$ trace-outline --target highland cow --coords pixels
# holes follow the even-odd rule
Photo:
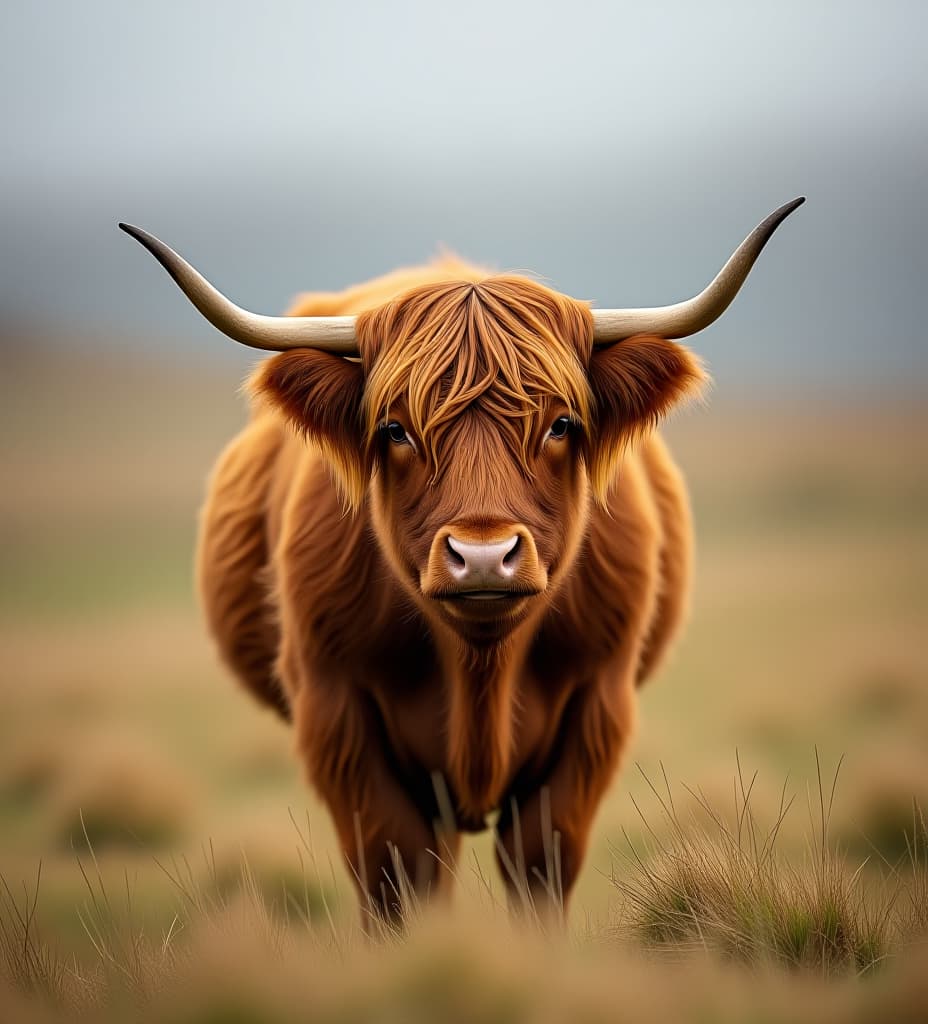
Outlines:
[[[749,236],[706,290],[687,302],[655,309],[597,310],[522,276],[495,276],[450,257],[339,293],[304,295],[285,318],[261,317],[236,307],[163,243],[136,228],[125,229],[150,249],[206,318],[236,341],[277,352],[251,378],[252,420],[217,461],[202,518],[198,562],[200,590],[209,625],[224,660],[249,691],[293,723],[305,769],[329,809],[361,892],[381,914],[394,915],[403,871],[421,892],[442,885],[460,833],[484,830],[495,813],[498,851],[509,892],[548,907],[566,900],[582,863],[594,815],[634,728],[636,688],[656,670],[685,614],[693,533],[684,483],[655,427],[668,411],[698,390],[705,376],[696,358],[675,340],[705,328],[730,304],[767,240],[801,199],[779,209]]]

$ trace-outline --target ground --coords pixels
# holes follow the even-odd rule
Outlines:
[[[32,932],[69,964],[89,1008],[104,954],[131,933],[171,960],[171,977],[227,978],[238,957],[257,978],[247,997],[283,1017],[309,993],[319,1019],[365,1015],[367,1005],[415,1019],[473,1019],[553,1019],[585,1004],[591,1020],[628,998],[655,1018],[673,1011],[677,980],[694,995],[679,1006],[706,1013],[721,990],[735,1019],[762,988],[771,1014],[794,1003],[808,981],[714,960],[695,969],[653,959],[630,917],[627,880],[636,878],[636,853],[653,865],[675,833],[658,800],[667,777],[685,828],[705,824],[699,793],[728,821],[735,805],[734,780],[757,778],[750,801],[761,830],[775,821],[784,785],[797,798],[779,831],[778,850],[788,865],[806,865],[818,809],[817,758],[828,788],[843,756],[827,836],[850,869],[867,860],[859,879],[871,909],[895,897],[893,914],[901,914],[916,883],[908,876],[914,800],[928,806],[928,408],[894,396],[839,402],[810,395],[745,402],[724,393],[679,414],[666,432],[691,485],[699,544],[691,622],[667,665],[642,693],[638,737],[600,813],[563,948],[537,936],[509,942],[488,836],[476,839],[460,857],[455,934],[425,910],[410,939],[370,950],[356,935],[354,897],[325,811],[303,783],[286,728],[234,687],[214,658],[192,597],[191,558],[196,513],[211,460],[244,417],[237,370],[94,348],[89,358],[30,337],[24,351],[7,351],[0,386],[0,458],[5,483],[0,503],[0,872],[20,906],[42,872]],[[809,1018],[895,1002],[903,1008],[925,974],[911,966],[910,935],[895,919],[878,979],[820,984],[802,1005]],[[180,1019],[208,1018],[215,989],[208,981],[170,1011]],[[150,954],[145,986],[158,991],[157,956]],[[274,948],[275,983],[258,966]],[[43,1014],[33,994],[20,1011]],[[205,907],[190,914],[193,892]]]

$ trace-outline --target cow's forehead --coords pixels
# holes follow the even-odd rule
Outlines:
[[[559,394],[576,390],[581,385],[593,335],[589,308],[524,278],[498,277],[479,282],[451,282],[416,289],[401,298],[359,318],[358,329],[362,358],[376,390],[394,394],[409,392],[414,405],[424,393],[437,391],[445,398],[467,393],[470,399],[496,385],[524,400],[529,394]]]
[[[508,418],[524,418],[557,402],[562,403],[573,413],[585,416],[589,402],[589,388],[584,367],[573,353],[563,351],[552,356],[550,344],[543,352],[544,341],[528,353],[503,338],[487,345],[482,337],[474,340],[464,336],[458,344],[432,343],[430,338],[407,339],[404,344],[393,345],[377,359],[368,376],[368,411],[376,418],[401,401],[410,415],[423,429],[432,421],[447,421],[471,410]]]
[[[452,282],[420,288],[358,319],[358,334],[366,375],[365,401],[368,438],[371,443],[385,415],[402,401],[411,428],[416,432],[433,466],[443,459],[457,424],[473,410],[494,421],[496,430],[523,459],[534,429],[534,412],[554,401],[561,401],[570,412],[586,421],[591,399],[585,368],[591,346],[591,322],[588,308],[525,278],[498,277],[478,282]]]
[[[423,346],[430,350],[445,344],[450,346],[449,357],[463,347],[475,352],[508,348],[514,353],[535,348],[540,340],[545,340],[552,355],[565,346],[579,353],[582,363],[588,360],[592,342],[592,317],[588,305],[569,298],[525,277],[502,275],[477,281],[463,280],[427,284],[411,289],[377,308],[360,315],[357,326],[362,357],[372,361],[398,349],[408,355],[410,350],[417,354]]]

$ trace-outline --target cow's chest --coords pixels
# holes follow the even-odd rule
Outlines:
[[[372,691],[382,721],[386,740],[399,771],[412,788],[427,796],[431,794],[433,773],[441,773],[453,795],[468,788],[467,780],[457,777],[461,772],[461,756],[455,756],[454,729],[463,726],[452,716],[452,681],[444,678],[437,668],[419,681],[406,681],[402,687],[381,684]],[[510,684],[505,707],[489,715],[475,705],[468,732],[470,747],[464,760],[479,776],[482,763],[493,746],[495,730],[506,729],[510,738],[504,772],[481,794],[470,815],[477,821],[498,808],[516,779],[532,778],[544,769],[558,736],[566,695],[547,692],[528,672],[516,673]]]

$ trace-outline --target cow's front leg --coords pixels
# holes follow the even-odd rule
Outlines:
[[[400,924],[412,898],[424,901],[447,889],[450,880],[446,866],[455,856],[458,837],[437,833],[435,825],[410,797],[393,772],[375,712],[361,692],[335,688],[299,695],[294,707],[299,747],[311,780],[324,799],[332,815],[342,849],[362,902],[362,922],[369,931],[377,919]]]
[[[593,686],[577,692],[567,713],[557,759],[545,781],[534,790],[514,795],[502,811],[497,832],[497,858],[507,889],[511,909],[537,913],[540,917],[560,916],[566,910],[569,896],[583,861],[595,811],[618,766],[620,756],[632,732],[636,697],[631,679],[607,699]]]

